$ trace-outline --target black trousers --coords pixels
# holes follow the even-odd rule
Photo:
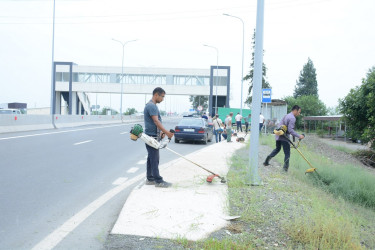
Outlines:
[[[276,147],[271,153],[271,154],[267,157],[272,158],[277,155],[280,151],[281,150],[281,146],[283,147],[284,155],[285,155],[284,160],[284,166],[283,166],[286,171],[289,167],[290,151],[290,146],[289,142],[280,140],[276,140]]]
[[[249,123],[247,122],[245,122],[245,128],[246,126],[245,131],[248,132]]]
[[[158,183],[159,183],[163,182],[163,178],[160,176],[159,171],[159,160],[160,158],[159,149],[156,149],[146,144],[146,148],[148,152],[147,163],[147,179],[150,181],[154,181]]]

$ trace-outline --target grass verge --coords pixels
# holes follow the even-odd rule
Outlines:
[[[301,180],[309,180],[314,184],[333,194],[337,197],[341,197],[347,200],[360,205],[368,207],[375,210],[375,176],[371,174],[366,170],[358,166],[347,164],[339,164],[332,161],[323,155],[318,155],[303,145],[299,149],[312,165],[317,168],[317,173],[313,173],[305,175],[304,171],[309,167],[306,161],[301,157],[297,151],[292,148],[292,152],[290,162],[291,167],[290,172]],[[263,136],[261,139],[262,143],[266,145],[273,146],[274,142],[273,136]],[[283,153],[281,152],[276,158],[277,161],[282,162]]]
[[[196,249],[273,249],[277,248],[294,249],[375,249],[375,211],[369,206],[361,202],[350,202],[342,195],[329,191],[326,187],[332,185],[320,184],[324,179],[315,180],[309,176],[305,176],[306,162],[297,154],[293,151],[292,155],[290,173],[284,174],[276,167],[258,168],[265,185],[261,186],[247,186],[248,179],[247,170],[249,162],[247,147],[236,152],[231,159],[231,167],[227,176],[228,184],[229,211],[231,215],[241,215],[237,221],[233,221],[225,230],[230,231],[232,235],[227,235],[219,237],[213,236],[208,239],[196,242],[192,242],[182,239],[178,240],[183,248]],[[318,173],[328,179],[329,168],[336,170],[341,166],[335,166],[328,158],[315,156],[306,148],[302,148],[303,152],[309,159],[313,159],[311,164],[319,164]],[[264,145],[270,144],[273,148],[274,141],[272,137],[262,137],[260,154],[265,151],[263,158],[272,148]],[[356,179],[358,175],[357,168],[353,165],[354,170],[343,175],[355,174]],[[275,159],[281,163],[283,159],[282,152]],[[323,171],[323,165],[327,168]]]

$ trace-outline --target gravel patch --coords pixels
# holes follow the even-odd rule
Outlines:
[[[127,249],[142,250],[165,249],[185,249],[181,244],[176,243],[176,241],[172,241],[167,239],[153,238],[139,236],[127,235],[114,235],[110,234],[107,239],[105,245],[105,249],[109,249],[113,250],[118,249]]]

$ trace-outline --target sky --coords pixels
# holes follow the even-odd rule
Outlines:
[[[245,22],[245,32],[244,75],[248,74],[252,50],[251,41],[256,24],[256,0],[235,0],[231,1],[217,0],[191,0],[187,1],[165,0],[105,0],[56,0],[56,18],[54,48],[54,61],[71,61],[79,65],[106,66],[121,66],[122,48],[120,44],[113,41],[112,38],[123,41],[139,39],[125,46],[125,67],[209,68],[216,63],[216,50],[202,46],[206,43],[219,49],[219,65],[231,66],[231,90],[230,103],[231,107],[240,107],[241,91],[242,43],[242,23],[237,19],[222,15],[226,13],[239,17]],[[264,56],[263,61],[268,69],[267,79],[272,88],[272,98],[281,98],[292,95],[301,70],[309,57],[313,61],[317,75],[319,97],[329,107],[338,106],[338,98],[344,98],[353,87],[359,86],[370,68],[375,65],[375,32],[373,32],[375,21],[375,0],[265,0],[264,25]],[[0,0],[0,103],[15,102],[26,102],[29,108],[50,106],[51,95],[52,40],[53,0]],[[186,111],[191,107],[187,96],[169,96],[163,102],[159,109],[180,112]],[[119,107],[120,95],[107,95],[91,95],[91,103],[107,106]],[[145,96],[124,94],[123,110],[134,107],[141,112],[145,101]],[[245,100],[249,83],[244,81],[243,92],[243,100]]]

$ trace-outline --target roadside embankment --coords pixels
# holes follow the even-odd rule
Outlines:
[[[318,140],[310,140],[308,145],[303,145],[301,150],[314,166],[318,168],[318,173],[304,175],[304,170],[309,167],[296,150],[292,149],[290,169],[286,175],[282,170],[283,158],[282,150],[271,162],[271,166],[265,167],[261,164],[274,147],[274,139],[270,136],[262,136],[259,154],[259,172],[263,181],[263,186],[247,186],[246,173],[248,166],[248,149],[239,149],[232,158],[232,162],[228,177],[228,186],[230,209],[231,215],[240,215],[241,217],[225,229],[216,233],[209,241],[216,246],[222,246],[230,243],[231,247],[238,249],[247,249],[251,248],[272,249],[278,248],[287,249],[375,249],[375,241],[373,237],[375,231],[375,209],[371,206],[374,196],[372,191],[367,192],[367,185],[372,185],[366,178],[371,178],[375,183],[375,176],[368,174],[368,169],[353,163],[358,162],[354,159],[348,163],[349,154],[346,158],[346,164],[338,159],[343,152],[337,150],[337,156],[335,157],[335,149],[325,151],[330,157],[323,151],[316,155],[314,148],[323,147]],[[328,186],[321,182],[333,171],[337,171]],[[356,199],[344,190],[357,193]],[[343,192],[337,191],[336,187]],[[198,245],[207,243],[202,242]]]

